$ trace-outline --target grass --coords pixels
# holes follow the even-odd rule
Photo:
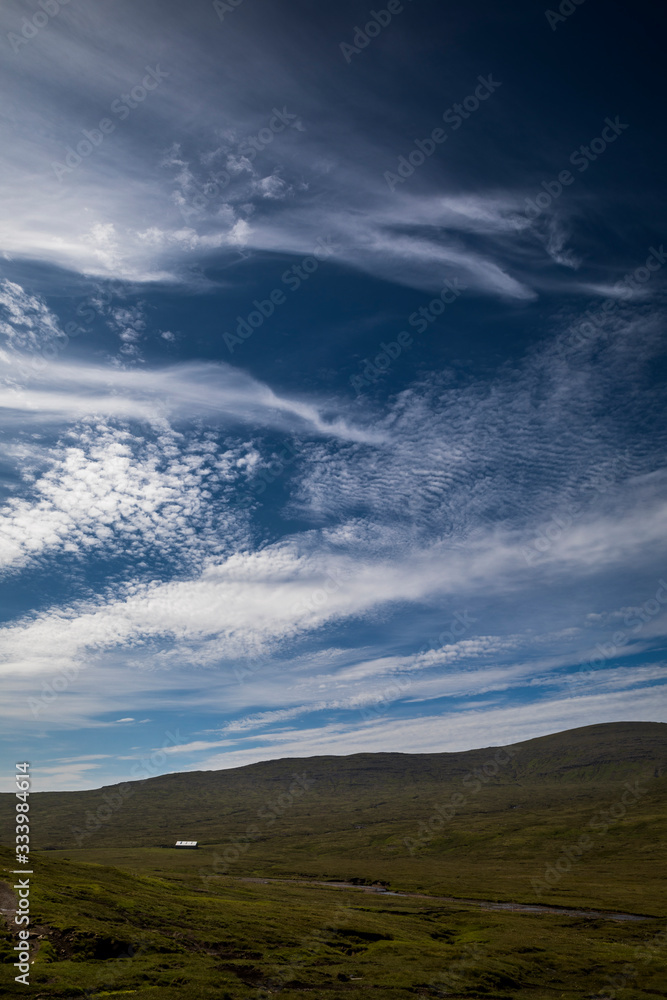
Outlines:
[[[371,986],[377,995],[397,998],[423,996],[571,998],[604,993],[609,976],[620,975],[628,962],[639,970],[619,999],[655,997],[666,985],[660,956],[638,963],[637,950],[658,935],[665,921],[651,920],[630,924],[556,916],[485,912],[467,906],[300,885],[246,883],[220,876],[202,888],[195,871],[175,870],[165,861],[161,874],[142,874],[116,867],[71,862],[42,856],[35,870],[33,908],[37,926],[48,938],[32,966],[31,987],[33,996],[64,997],[117,995],[130,990],[134,996],[235,998],[269,996],[279,989],[283,998],[365,995]],[[5,966],[5,995],[22,995],[23,987],[13,985],[11,971]],[[11,864],[11,856],[4,852],[3,864]]]
[[[86,813],[95,816],[104,791],[31,795],[34,843],[31,907],[33,928],[41,938],[31,974],[32,997],[116,996],[175,998],[283,998],[382,997],[572,998],[614,996],[616,1000],[646,1000],[667,994],[665,766],[667,725],[628,723],[593,727],[530,741],[497,758],[494,749],[461,754],[376,754],[268,762],[230,771],[170,775],[142,782],[76,846],[76,830],[85,830]],[[649,915],[632,924],[562,915],[488,911],[462,902],[444,903],[438,896],[610,909]],[[426,894],[422,899],[304,884],[303,879],[384,882],[394,890]],[[157,846],[183,838],[203,841],[197,852]],[[10,963],[3,966],[7,995],[21,994]],[[247,882],[248,877],[294,878],[296,882]],[[13,854],[2,849],[0,865],[13,868]],[[7,957],[15,942],[5,933],[0,943]],[[293,773],[307,775],[300,793],[295,789]],[[591,845],[575,857],[583,834]],[[442,822],[428,825],[438,805]]]

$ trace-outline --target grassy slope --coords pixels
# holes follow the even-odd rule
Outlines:
[[[312,834],[337,833],[356,823],[397,822],[411,830],[422,815],[427,819],[432,803],[444,801],[451,792],[469,792],[474,782],[461,786],[466,775],[492,761],[497,747],[460,753],[430,754],[383,753],[270,761],[223,771],[177,773],[133,783],[133,792],[119,814],[112,817],[95,835],[96,843],[114,846],[125,839],[129,822],[134,846],[152,846],[182,837],[217,843],[257,820],[258,810],[271,808],[281,794],[288,793],[295,773],[305,773],[317,782],[283,819],[281,837],[297,822]],[[485,788],[505,788],[507,807],[513,806],[515,798],[548,790],[545,797],[557,792],[562,800],[573,794],[583,801],[621,788],[625,779],[655,772],[667,764],[667,723],[619,723],[582,728],[516,744],[511,762],[499,768],[496,778],[482,777]],[[36,793],[31,798],[37,847],[75,847],[72,826],[84,827],[88,810],[95,811],[103,802],[103,795],[119,787],[83,792]],[[0,794],[0,842],[10,834],[12,797]],[[469,809],[481,808],[487,793],[470,798]]]
[[[186,871],[193,867],[212,873],[286,875],[387,881],[392,887],[458,896],[536,901],[533,880],[544,882],[543,902],[604,907],[658,915],[666,914],[667,832],[666,786],[667,724],[623,723],[584,728],[515,745],[510,761],[495,770],[495,749],[453,754],[375,754],[272,761],[231,770],[168,775],[132,785],[133,794],[98,829],[86,831],[86,822],[102,804],[104,791],[35,794],[31,797],[34,847],[63,849],[67,857],[116,864],[164,866],[164,857],[135,850],[183,839],[198,839],[204,848],[169,860]],[[591,848],[549,887],[544,873],[586,832],[591,838]],[[449,820],[420,840],[436,804],[446,808],[457,794],[466,798]],[[8,844],[10,795],[0,802],[0,836]],[[301,794],[290,796],[294,773],[306,774],[315,783]],[[627,786],[639,779],[643,794],[624,808],[620,803]],[[605,833],[600,811],[616,807],[626,814],[610,820]],[[73,828],[86,833],[79,850]]]
[[[283,999],[366,996],[370,987],[376,997],[406,998],[444,996],[574,1000],[587,995],[603,995],[609,984],[608,976],[625,975],[628,989],[618,995],[618,1000],[652,1000],[666,986],[660,948],[646,958],[642,950],[662,932],[664,921],[621,924],[564,917],[487,913],[460,906],[332,889],[306,889],[300,886],[243,884],[224,877],[203,889],[198,880],[166,870],[160,875],[136,875],[111,867],[69,862],[42,855],[35,870],[32,910],[44,939],[31,973],[31,993],[35,998],[120,995],[167,1000],[266,998],[280,989]],[[10,965],[0,970],[6,996],[24,995],[26,987],[13,985]],[[11,864],[10,852],[1,851],[0,867]],[[622,971],[629,962],[636,967],[631,977]]]
[[[667,993],[664,970],[667,938],[652,958],[635,949],[651,941],[665,926],[665,919],[627,925],[562,917],[483,912],[466,906],[313,887],[241,883],[241,875],[288,875],[390,882],[393,887],[456,896],[537,902],[531,883],[587,830],[594,846],[540,898],[544,903],[577,904],[665,916],[667,725],[631,723],[589,727],[516,745],[512,758],[492,775],[495,750],[429,755],[376,754],[268,762],[230,771],[169,775],[133,785],[133,795],[75,850],[72,826],[85,828],[86,811],[95,811],[103,792],[33,794],[31,813],[35,846],[63,849],[35,854],[33,907],[46,939],[33,970],[36,997],[60,997],[131,990],[136,997],[264,997],[266,984],[283,985],[282,998],[358,996],[372,984],[378,997],[437,996],[563,998],[604,995],[610,974],[621,974],[625,962],[636,966],[616,1000],[646,999]],[[403,839],[418,837],[420,824],[459,793],[466,800],[436,834],[410,853]],[[625,782],[639,779],[644,794],[603,832],[589,829],[590,820],[621,801]],[[181,837],[207,842],[198,852],[179,852],[154,846]],[[305,773],[316,783],[288,802],[293,772]],[[11,843],[8,809],[15,801],[7,795],[2,806],[2,840]],[[112,957],[143,943],[143,951],[119,963]],[[0,864],[11,866],[11,854],[4,852]]]

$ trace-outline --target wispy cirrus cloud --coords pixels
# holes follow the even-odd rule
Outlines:
[[[201,264],[225,254],[235,260],[239,246],[270,254],[308,254],[323,235],[337,238],[339,263],[384,280],[435,291],[446,277],[458,276],[478,293],[521,302],[534,300],[541,276],[527,264],[542,231],[520,209],[532,186],[466,185],[464,172],[449,165],[445,194],[427,173],[417,185],[388,192],[382,173],[400,151],[395,133],[370,134],[366,114],[353,102],[354,84],[344,66],[328,68],[316,91],[312,91],[312,61],[288,57],[294,40],[270,10],[266,12],[272,30],[255,25],[255,45],[262,51],[263,85],[255,72],[257,51],[248,51],[240,20],[220,34],[209,9],[193,13],[193,32],[175,48],[165,46],[175,11],[149,3],[139,9],[122,2],[114,18],[71,4],[22,53],[22,85],[17,88],[7,67],[5,80],[13,124],[4,184],[13,189],[1,242],[6,254],[47,262],[88,275],[137,281],[201,284]],[[154,92],[126,115],[114,111],[144,76],[148,57],[165,78]],[[559,264],[572,262],[563,246],[562,225],[554,222],[543,255]],[[75,150],[106,116],[115,129],[83,158]],[[71,176],[54,173],[54,163],[64,163],[69,149],[78,163]],[[395,110],[389,97],[375,99],[375,120]],[[348,96],[341,110],[321,96],[340,89]],[[273,133],[266,125],[275,118],[277,92],[285,127]],[[285,56],[279,59],[270,43],[276,32],[285,39]],[[102,55],[93,38],[107,37],[111,48]],[[224,128],[212,108],[225,104]],[[272,141],[247,143],[265,130]],[[147,36],[155,40],[149,50],[136,41]],[[194,123],[191,110],[195,102],[200,111]]]
[[[368,615],[384,607],[434,602],[446,596],[469,597],[502,593],[569,579],[574,574],[592,575],[607,572],[641,550],[648,560],[665,529],[667,507],[643,508],[641,524],[635,510],[620,518],[581,525],[555,545],[537,573],[523,560],[519,536],[496,531],[463,544],[433,543],[421,549],[411,548],[389,559],[353,552],[328,551],[320,545],[317,532],[251,552],[237,552],[221,561],[209,561],[195,578],[152,584],[131,584],[121,599],[80,603],[70,608],[61,607],[3,629],[0,638],[5,674],[24,671],[51,674],[95,650],[112,650],[161,639],[174,643],[173,659],[186,654],[190,663],[206,666],[278,648],[279,644],[318,630],[323,624]]]
[[[19,353],[0,349],[0,359],[4,367],[4,385],[0,383],[0,406],[6,422],[65,425],[95,414],[102,419],[137,420],[156,425],[170,421],[204,419],[211,423],[241,424],[360,441],[379,441],[381,435],[368,423],[355,425],[338,406],[339,413],[327,418],[323,411],[333,409],[330,401],[310,401],[282,395],[249,374],[226,363],[191,362],[159,368],[130,369],[62,359],[47,365],[34,365]]]
[[[652,721],[654,717],[653,692],[640,690],[632,692],[623,690],[612,693],[594,694],[579,698],[557,699],[539,704],[505,706],[423,715],[418,719],[381,718],[361,728],[357,722],[336,722],[299,730],[283,730],[266,737],[259,746],[237,747],[230,740],[218,741],[218,748],[225,752],[201,757],[189,769],[214,769],[240,766],[273,757],[305,757],[318,755],[386,752],[388,747],[400,746],[402,752],[417,753],[461,751],[473,746],[491,746],[506,745],[573,727],[628,719]],[[183,767],[189,753],[203,753],[216,747],[212,740],[208,746],[195,743],[171,749],[171,757],[179,756]]]
[[[488,382],[457,385],[449,373],[435,373],[400,393],[381,409],[378,428],[387,443],[378,444],[310,442],[307,447],[308,460],[300,466],[297,489],[290,502],[290,510],[310,513],[323,519],[368,518],[375,522],[409,522],[411,530],[435,530],[453,538],[490,522],[506,526],[544,522],[564,508],[576,507],[578,518],[592,505],[614,505],[634,481],[639,491],[660,489],[647,475],[661,477],[658,449],[667,441],[660,419],[661,398],[650,378],[648,365],[661,354],[659,310],[653,309],[638,315],[630,308],[611,313],[592,337],[574,338],[570,322],[550,341]],[[650,426],[650,433],[638,440],[635,431],[638,422]],[[617,386],[626,387],[621,401]]]

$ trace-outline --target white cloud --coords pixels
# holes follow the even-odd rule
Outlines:
[[[532,526],[525,543],[529,546],[540,529],[555,532],[550,519],[559,515],[575,527],[593,507],[601,511],[629,499],[628,492],[657,493],[661,475],[657,447],[667,445],[667,436],[659,421],[661,401],[645,379],[645,366],[660,350],[655,311],[639,316],[620,308],[608,315],[594,338],[573,339],[570,324],[552,340],[488,381],[460,385],[445,373],[432,375],[402,391],[385,406],[376,426],[387,444],[372,447],[359,444],[333,447],[325,442],[313,443],[299,468],[300,484],[291,497],[289,512],[307,513],[328,521],[368,517],[375,523],[402,524],[404,532],[431,531],[457,538],[485,523]],[[374,374],[361,362],[355,375],[372,394]],[[633,429],[642,422],[651,421],[651,436],[637,439]],[[622,418],[619,409],[619,387],[623,384]]]
[[[589,695],[577,698],[563,698],[541,703],[467,711],[447,712],[405,719],[388,716],[362,728],[356,723],[335,722],[308,729],[282,731],[267,736],[257,746],[235,749],[232,740],[226,742],[227,752],[200,759],[188,768],[197,770],[235,767],[273,758],[380,752],[397,747],[404,753],[454,752],[479,747],[506,745],[573,728],[611,721],[667,721],[667,706],[656,701],[654,688]],[[214,748],[194,744],[180,748],[185,753]]]
[[[90,773],[100,770],[100,765],[90,758],[76,763],[62,763],[50,765],[40,764],[39,776],[32,786],[34,791],[47,791],[53,789],[82,790],[93,787],[99,787],[99,777],[96,781]]]
[[[380,145],[369,136],[363,120],[342,112],[302,85],[302,68],[291,59],[277,60],[266,48],[267,37],[256,39],[263,52],[261,81],[252,61],[238,64],[235,34],[216,34],[215,22],[195,43],[179,34],[174,46],[171,20],[150,3],[141,9],[123,3],[112,18],[105,9],[64,11],[22,53],[20,85],[11,66],[4,69],[7,116],[12,125],[5,137],[6,161],[0,192],[7,207],[1,249],[11,256],[51,263],[83,274],[147,282],[202,281],[196,269],[212,254],[232,253],[237,246],[302,255],[312,253],[318,237],[337,235],[342,262],[376,276],[435,291],[447,275],[458,274],[481,293],[524,301],[536,294],[522,276],[510,273],[507,250],[528,228],[518,195],[503,192],[418,194],[420,187],[388,193],[382,172],[395,153],[393,139]],[[125,121],[112,112],[113,101],[140,81],[145,72],[146,50],[137,39],[152,37],[151,52],[169,57],[161,66],[166,78]],[[266,127],[278,91],[304,110],[260,151],[245,151],[243,139]],[[71,171],[57,177],[53,167],[108,115],[115,129]],[[485,250],[466,244],[467,236],[488,235]],[[226,126],[222,134],[216,108],[225,107]],[[335,147],[322,139],[327,132],[337,136]],[[102,36],[109,43],[102,54],[96,41]],[[319,119],[317,129],[305,128],[311,117]]]
[[[10,499],[0,513],[0,569],[24,567],[50,552],[65,555],[116,554],[138,560],[152,552],[185,564],[247,540],[245,518],[230,506],[224,490],[239,477],[243,446],[234,453],[216,454],[217,445],[205,436],[184,441],[180,435],[166,430],[150,442],[125,430],[91,421],[72,430],[49,455],[49,468],[31,484],[27,497]]]
[[[158,369],[105,366],[54,357],[68,342],[55,317],[40,298],[27,295],[20,286],[6,281],[0,290],[0,307],[4,307],[8,320],[0,325],[0,335],[4,335],[6,348],[0,350],[3,373],[0,389],[0,408],[7,422],[68,424],[94,414],[101,418],[134,419],[164,426],[168,420],[205,418],[210,422],[252,423],[256,426],[298,431],[355,441],[380,441],[380,435],[368,426],[354,426],[341,414],[326,420],[322,415],[323,405],[280,395],[245,372],[224,363],[192,362]],[[119,306],[111,311],[109,323],[121,338],[121,354],[137,357],[137,345],[147,325],[142,308]],[[54,341],[59,345],[48,355],[43,345],[52,346]]]
[[[160,638],[170,639],[173,656],[195,664],[210,664],[275,648],[277,643],[315,631],[325,623],[344,620],[400,603],[431,602],[445,595],[455,596],[519,593],[541,581],[567,580],[574,573],[608,572],[642,548],[650,552],[663,537],[667,523],[667,504],[642,511],[641,521],[635,510],[618,520],[607,519],[580,525],[552,549],[538,576],[522,559],[520,539],[497,532],[472,539],[466,546],[442,541],[389,558],[365,558],[358,552],[345,553],[322,550],[317,532],[250,552],[238,552],[221,561],[209,560],[195,579],[128,586],[124,598],[84,603],[74,608],[59,608],[0,631],[3,673],[52,674],[96,650],[110,650]]]

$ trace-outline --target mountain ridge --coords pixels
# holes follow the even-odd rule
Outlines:
[[[464,751],[416,754],[388,752],[282,758],[218,770],[176,772],[82,791],[31,793],[31,813],[34,818],[33,847],[57,849],[81,846],[94,836],[96,845],[112,846],[124,840],[126,824],[130,824],[136,846],[153,846],[180,838],[213,843],[238,835],[265,810],[289,818],[281,826],[284,835],[300,824],[300,833],[323,834],[321,821],[331,814],[333,829],[382,821],[399,831],[412,823],[412,814],[430,810],[432,801],[463,794],[472,813],[488,808],[520,808],[524,799],[582,802],[597,795],[604,797],[624,780],[641,776],[659,780],[667,764],[667,723],[623,722],[598,724],[554,733],[513,744]],[[0,842],[10,843],[13,818],[13,795],[0,795]],[[307,786],[297,793],[294,775],[301,775]],[[267,819],[266,836],[275,834]],[[289,808],[280,806],[291,796]]]

